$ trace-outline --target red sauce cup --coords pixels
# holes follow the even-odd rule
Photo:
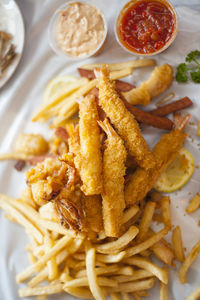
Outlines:
[[[132,0],[125,5],[120,12],[117,18],[115,26],[115,32],[116,38],[119,44],[127,51],[135,55],[144,56],[151,56],[160,53],[169,47],[174,40],[177,34],[178,25],[176,12],[172,5],[166,0]]]

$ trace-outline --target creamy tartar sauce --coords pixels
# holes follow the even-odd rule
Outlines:
[[[101,12],[94,6],[79,2],[73,2],[68,5],[66,9],[62,11],[57,23],[56,34],[57,41],[61,49],[68,54],[74,57],[86,56],[95,51],[101,43],[104,37],[105,31],[105,26],[103,18]]]

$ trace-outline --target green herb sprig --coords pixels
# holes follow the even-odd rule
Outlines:
[[[176,79],[177,82],[184,83],[188,81],[189,75],[190,74],[192,81],[196,83],[200,83],[200,63],[198,60],[199,57],[200,59],[200,51],[198,50],[194,50],[196,51],[192,51],[186,56],[185,60],[185,63],[183,63],[179,64],[177,68]]]

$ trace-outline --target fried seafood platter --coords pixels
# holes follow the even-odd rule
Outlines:
[[[103,300],[109,297],[114,300],[144,299],[151,294],[152,287],[159,281],[160,300],[168,300],[168,285],[171,269],[177,270],[177,278],[183,284],[187,282],[187,275],[191,265],[197,257],[200,250],[200,241],[192,247],[190,252],[186,255],[180,226],[173,226],[170,209],[171,197],[161,192],[170,187],[170,174],[179,172],[178,181],[175,190],[188,181],[193,172],[193,159],[189,152],[183,148],[187,135],[187,125],[191,117],[187,110],[193,103],[188,96],[174,101],[172,92],[162,99],[155,110],[147,108],[154,98],[168,90],[173,81],[173,69],[169,64],[157,65],[154,59],[139,59],[121,63],[107,64],[93,64],[81,66],[78,70],[80,77],[62,76],[51,81],[45,92],[44,101],[32,118],[33,122],[47,122],[52,133],[50,140],[41,134],[21,134],[16,141],[11,152],[0,155],[0,160],[16,160],[15,168],[20,171],[26,166],[26,187],[17,199],[0,193],[0,207],[4,210],[8,219],[23,226],[30,240],[26,247],[30,262],[29,266],[16,275],[16,282],[20,284],[25,282],[27,287],[19,287],[19,297],[36,296],[38,300],[45,299],[51,294],[66,293],[78,298]],[[148,78],[136,87],[122,79],[131,74],[135,68],[151,67],[151,72]],[[148,145],[143,133],[143,123],[147,127],[162,129],[160,138],[154,146]],[[200,197],[197,193],[188,205],[187,213],[193,213],[200,205]],[[57,81],[60,81],[59,88],[55,89]],[[169,231],[172,236],[166,240]],[[155,231],[155,222],[159,225]],[[184,175],[184,182],[179,179]]]

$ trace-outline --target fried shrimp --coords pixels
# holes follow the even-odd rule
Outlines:
[[[145,170],[138,167],[132,176],[125,189],[125,197],[126,205],[129,206],[142,200],[153,187],[156,182],[160,176],[167,168],[170,164],[175,158],[183,145],[186,137],[186,134],[183,132],[185,124],[186,124],[189,118],[188,114],[183,120],[180,116],[175,118],[175,128],[169,133],[162,136],[160,140],[155,146],[153,150],[153,153],[156,160],[156,164],[155,167],[149,170]]]
[[[108,67],[104,66],[99,75],[97,71],[97,75],[99,78],[99,103],[110,119],[111,122],[114,126],[118,133],[123,139],[128,150],[130,155],[134,157],[138,165],[145,169],[149,169],[153,167],[155,163],[153,156],[150,151],[148,146],[145,141],[142,135],[137,122],[134,117],[126,108],[123,102],[116,91],[114,82],[109,79],[109,74]]]
[[[99,127],[97,123],[98,119],[98,114],[95,97],[91,95],[81,99],[79,106],[79,118],[80,116],[79,124],[80,146],[81,155],[82,159],[81,170],[80,174],[83,184],[82,188],[83,192],[87,195],[91,195],[100,194],[102,190],[102,159],[100,137],[100,131]]]
[[[101,127],[107,135],[107,139],[105,142],[105,149],[103,159],[103,191],[102,195],[103,201],[102,203],[103,207],[103,215],[104,229],[107,236],[114,237],[118,237],[120,233],[121,225],[122,223],[123,211],[125,207],[124,192],[124,183],[125,167],[125,163],[127,154],[122,140],[117,134],[109,123],[107,119],[105,119],[104,122],[98,122]]]
[[[157,67],[153,70],[149,79],[141,84],[138,88],[133,89],[127,92],[123,93],[123,95],[129,103],[136,105],[146,105],[150,103],[152,98],[156,97],[157,96],[166,90],[171,84],[173,80],[173,69],[170,65],[166,64],[164,64],[158,67]]]

